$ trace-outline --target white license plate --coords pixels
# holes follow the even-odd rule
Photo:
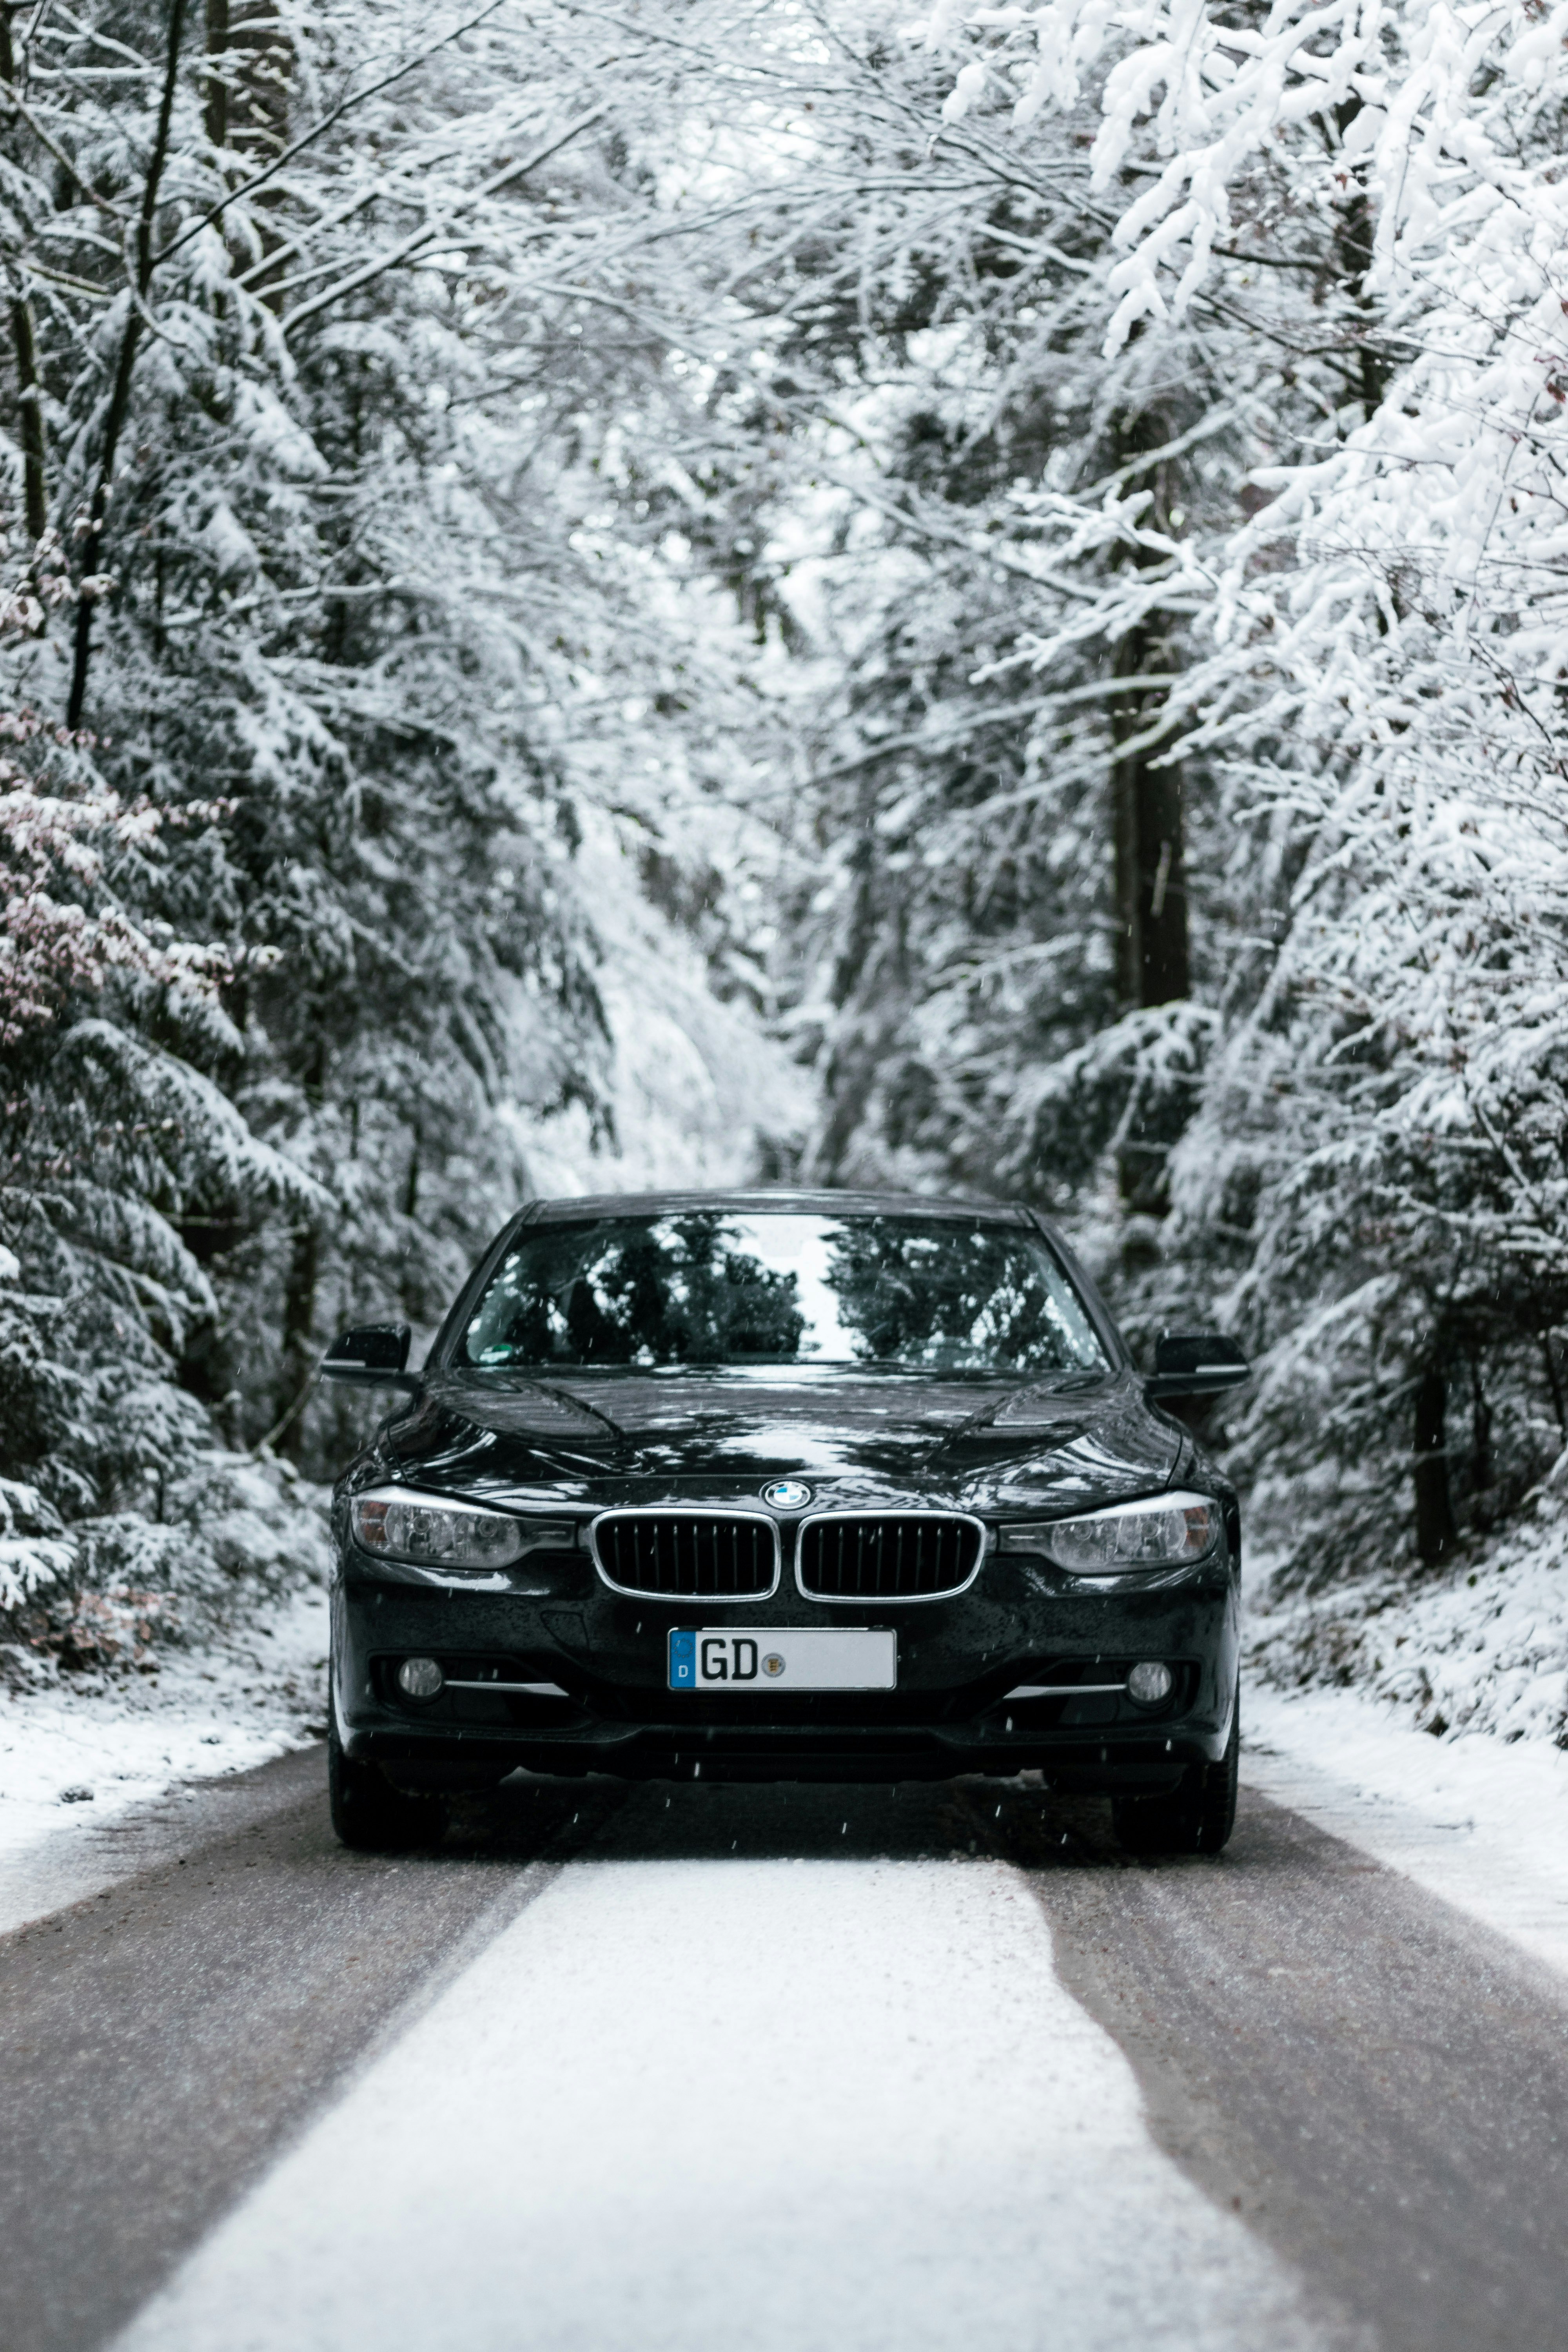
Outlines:
[[[842,1628],[767,1629],[752,1633],[731,1628],[672,1630],[668,1636],[668,1685],[671,1690],[720,1690],[740,1694],[784,1690],[805,1691],[893,1689],[897,1682],[897,1639],[895,1632]]]

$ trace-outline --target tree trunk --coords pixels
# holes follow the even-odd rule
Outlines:
[[[285,1291],[283,1323],[283,1375],[278,1407],[279,1415],[290,1415],[278,1440],[283,1451],[297,1461],[302,1446],[303,1413],[290,1410],[311,1376],[314,1360],[313,1319],[319,1261],[319,1234],[311,1224],[295,1230]]]
[[[1552,1332],[1543,1332],[1541,1336],[1541,1349],[1554,1413],[1562,1434],[1568,1439],[1568,1403],[1564,1398],[1562,1382],[1556,1361]]]
[[[210,70],[205,78],[204,125],[207,139],[214,148],[226,148],[228,138],[228,88],[226,69],[220,65],[218,70]],[[229,48],[229,0],[205,0],[205,47],[209,59],[224,60]]]
[[[1479,1355],[1471,1359],[1472,1404],[1472,1482],[1478,1494],[1484,1494],[1493,1481],[1493,1412],[1483,1390]]]
[[[1187,996],[1190,985],[1187,901],[1184,856],[1182,786],[1179,766],[1157,766],[1158,746],[1120,752],[1157,718],[1165,689],[1152,688],[1117,697],[1111,726],[1119,752],[1111,774],[1115,839],[1115,885],[1118,922],[1118,994],[1124,1009],[1159,1005]],[[1129,633],[1116,647],[1114,674],[1118,678],[1137,677],[1163,664],[1163,634],[1147,623]]]
[[[19,426],[23,460],[24,514],[28,539],[36,545],[48,528],[46,481],[46,450],[35,332],[31,304],[20,298],[11,304],[12,332],[17,367]]]
[[[129,304],[104,424],[102,448],[82,544],[81,571],[84,575],[96,574],[102,560],[102,537],[120,438],[129,413],[132,381],[153,274],[153,232],[160,189],[168,155],[186,0],[170,0],[165,66],[157,129],[142,191],[137,227],[134,283],[137,300]],[[85,704],[90,656],[93,597],[84,593],[78,603],[66,725],[73,730],[80,726]]]
[[[1416,1390],[1414,1473],[1415,1496],[1416,1549],[1422,1562],[1436,1564],[1453,1549],[1457,1539],[1451,1498],[1448,1464],[1446,1447],[1446,1385],[1443,1374],[1436,1369],[1427,1370]]]
[[[1350,331],[1352,340],[1352,378],[1361,401],[1363,418],[1369,422],[1380,407],[1393,373],[1392,356],[1375,339],[1380,314],[1371,290],[1371,278],[1375,254],[1375,215],[1366,184],[1366,166],[1361,162],[1343,174],[1347,193],[1336,206],[1335,247],[1342,282],[1352,290]],[[1362,111],[1364,101],[1358,96],[1342,101],[1331,110],[1334,129],[1341,142]]]
[[[1111,788],[1118,1003],[1122,1013],[1166,1004],[1190,992],[1188,902],[1184,863],[1183,792],[1180,766],[1162,764],[1163,743],[1141,740],[1158,729],[1168,689],[1158,683],[1116,694],[1112,700]],[[1173,438],[1168,418],[1148,411],[1120,421],[1112,442],[1121,467],[1148,455],[1151,464],[1127,477],[1126,488],[1153,493],[1148,519],[1157,530],[1169,532],[1172,490],[1167,462],[1152,455]],[[1152,609],[1116,643],[1112,676],[1119,681],[1168,673],[1171,667],[1166,615]],[[1118,1182],[1124,1205],[1159,1216],[1167,1207],[1164,1148],[1144,1142],[1119,1154]],[[1159,551],[1137,546],[1130,561],[1141,572],[1162,562]]]
[[[36,545],[47,530],[46,449],[34,320],[30,303],[23,294],[11,302],[10,313],[18,383],[19,435],[23,457],[24,517],[28,538]],[[9,88],[16,77],[8,0],[0,0],[0,77]]]
[[[1161,745],[1131,748],[1158,720],[1167,690],[1157,686],[1116,695],[1112,707],[1112,736],[1117,753],[1111,768],[1119,996],[1123,1010],[1159,1005],[1187,996],[1190,988],[1188,913],[1184,866],[1182,783],[1179,765],[1160,765]],[[1116,645],[1112,675],[1123,680],[1169,668],[1164,615],[1149,614]],[[1113,439],[1120,464],[1125,465],[1164,446],[1171,438],[1168,418],[1146,413],[1121,422]],[[1144,474],[1130,476],[1126,489],[1152,491],[1152,523],[1163,532],[1170,530],[1171,488],[1165,462],[1156,459]],[[1131,559],[1141,571],[1161,562],[1158,552],[1139,547]]]

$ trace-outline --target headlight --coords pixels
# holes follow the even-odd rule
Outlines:
[[[1062,1568],[1082,1574],[1110,1573],[1128,1569],[1184,1565],[1203,1559],[1219,1540],[1221,1507],[1210,1498],[1185,1492],[1068,1518],[1002,1528],[999,1536],[1000,1550],[1043,1553]]]
[[[539,1548],[573,1549],[576,1529],[569,1525],[525,1521],[459,1501],[441,1501],[382,1492],[360,1495],[351,1506],[354,1540],[369,1554],[415,1564],[493,1570],[512,1564],[527,1552]]]

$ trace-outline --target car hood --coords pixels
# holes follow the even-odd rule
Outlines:
[[[721,1371],[626,1372],[523,1381],[512,1376],[437,1374],[384,1429],[353,1484],[374,1475],[502,1504],[757,1500],[763,1485],[788,1476],[810,1485],[816,1507],[941,1501],[986,1515],[1079,1509],[1161,1489],[1181,1455],[1181,1431],[1145,1403],[1141,1381],[1129,1371],[1100,1380],[951,1381],[931,1377],[805,1370],[763,1373]]]

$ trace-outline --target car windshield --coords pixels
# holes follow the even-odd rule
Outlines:
[[[1103,1371],[1109,1360],[1079,1296],[1042,1240],[1025,1228],[916,1214],[773,1213],[702,1210],[546,1224],[521,1233],[483,1294],[459,1344],[458,1361],[478,1368],[816,1365],[964,1374]]]

